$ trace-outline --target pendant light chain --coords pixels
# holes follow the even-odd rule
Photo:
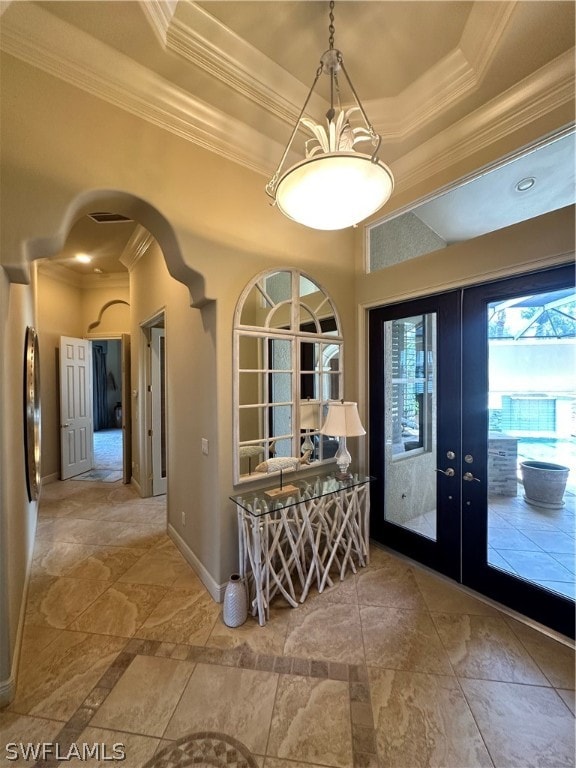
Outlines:
[[[330,123],[334,118],[335,114],[334,103],[334,88],[335,84],[339,96],[339,85],[336,78],[336,73],[335,61],[332,60],[329,67],[330,85],[330,107],[326,114],[326,118]],[[334,0],[330,0],[329,5],[330,9],[329,17],[330,21],[329,28],[329,48],[330,52],[334,51],[334,36],[335,32],[334,21]],[[339,53],[336,50],[337,58]]]
[[[330,50],[334,50],[334,36],[335,32],[334,21],[334,0],[330,0],[330,12],[329,16],[330,20],[329,31],[329,46]]]

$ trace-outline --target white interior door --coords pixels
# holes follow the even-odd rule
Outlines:
[[[165,328],[152,327],[151,332],[151,412],[152,434],[152,495],[161,495],[167,493],[166,429],[166,397],[165,374]]]
[[[61,479],[65,480],[90,470],[93,465],[92,379],[91,342],[88,340],[62,336],[60,340],[60,434],[61,456]]]

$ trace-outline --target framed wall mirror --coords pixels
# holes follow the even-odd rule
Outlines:
[[[333,303],[324,290],[308,276],[298,270],[288,269],[271,271],[258,275],[245,288],[236,307],[234,329],[234,482],[239,483],[262,478],[262,474],[256,468],[272,458],[297,458],[310,463],[323,462],[333,459],[338,446],[337,440],[320,434],[319,430],[326,414],[328,401],[341,398],[343,390],[342,371],[342,341],[341,326]]]

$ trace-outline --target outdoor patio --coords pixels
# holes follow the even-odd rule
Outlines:
[[[575,600],[575,545],[574,541],[576,498],[573,492],[566,492],[563,509],[553,510],[538,508],[527,503],[523,497],[522,485],[516,498],[498,496],[489,498],[488,523],[488,559],[490,564]]]

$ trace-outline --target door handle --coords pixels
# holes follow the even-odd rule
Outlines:
[[[65,428],[70,427],[70,423],[66,423],[64,424],[60,424],[61,428]]]
[[[472,481],[481,482],[479,478],[474,477],[474,476],[471,472],[468,472],[464,473],[463,478],[465,481],[472,482]]]
[[[455,470],[450,467],[445,470],[439,469],[435,469],[435,471],[443,474],[449,477],[453,477],[455,474]]]

